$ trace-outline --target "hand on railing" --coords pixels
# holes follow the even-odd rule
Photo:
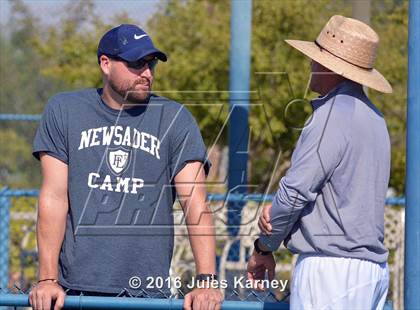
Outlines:
[[[31,305],[34,310],[51,309],[52,302],[56,302],[55,303],[53,310],[59,310],[63,308],[64,304],[65,297],[66,295],[63,289],[58,283],[57,281],[50,280],[48,281],[44,281],[40,282],[35,286],[33,288],[29,294],[29,301]]]
[[[187,310],[199,310],[203,309],[214,310],[220,310],[223,300],[223,296],[221,292],[218,288],[195,288],[189,293],[185,296],[183,308]]]

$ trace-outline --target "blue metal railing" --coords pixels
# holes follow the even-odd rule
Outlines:
[[[90,309],[183,309],[183,300],[171,298],[167,299],[142,298],[112,297],[75,296],[74,296],[67,296],[65,300],[65,308]],[[250,301],[224,301],[221,308],[227,310],[234,310],[241,309],[245,310],[274,309],[289,309],[289,304],[282,302],[269,303]],[[4,306],[25,307],[29,306],[28,295],[22,294],[0,294],[0,307]]]
[[[9,273],[9,232],[10,210],[10,199],[4,195],[7,191],[6,188],[0,191],[0,287],[6,287],[8,283]]]
[[[171,298],[167,299],[136,298],[116,297],[104,297],[82,296],[66,296],[64,307],[67,309],[71,308],[78,309],[157,309],[183,309],[183,300]],[[244,310],[269,310],[273,309],[282,310],[289,310],[289,304],[284,302],[266,302],[244,301],[224,301],[222,305],[222,310],[235,310],[239,309]],[[29,305],[28,295],[22,294],[2,294],[0,289],[0,308],[5,306],[18,307],[28,307]],[[383,310],[392,310],[393,306],[391,301],[387,301],[384,306]]]
[[[259,202],[270,202],[274,199],[274,194],[260,194],[256,193],[250,194],[242,194],[232,193],[228,194],[214,193],[209,193],[207,197],[208,201],[217,202],[225,202],[229,201],[236,202],[240,201],[244,202],[248,201]],[[4,188],[0,193],[0,197],[38,197],[40,191],[36,189],[12,189]],[[405,197],[395,197],[391,198],[387,198],[385,204],[388,205],[405,205]]]
[[[32,121],[37,122],[41,120],[42,115],[40,114],[36,114],[32,115],[28,114],[0,114],[0,121]]]
[[[231,0],[230,39],[230,61],[229,88],[230,92],[229,99],[229,128],[228,126],[229,144],[228,185],[229,192],[234,191],[240,194],[247,194],[247,171],[248,155],[249,125],[249,99],[250,77],[251,50],[252,18],[252,0]],[[228,200],[227,227],[230,236],[234,238],[238,234],[241,221],[241,211],[245,204],[242,200]],[[228,256],[228,261],[236,261],[239,256],[240,241],[238,240],[231,247]]]
[[[406,164],[406,192],[407,202],[405,220],[405,252],[404,303],[405,309],[415,309],[420,307],[420,295],[418,291],[420,284],[420,231],[419,227],[420,217],[420,166],[419,162],[420,148],[420,140],[419,136],[420,124],[420,56],[419,52],[420,48],[420,1],[411,0],[409,4],[409,29],[408,52],[408,80],[407,123],[407,141]]]

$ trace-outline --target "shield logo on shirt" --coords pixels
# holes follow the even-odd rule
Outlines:
[[[122,173],[129,165],[130,162],[131,152],[122,148],[117,148],[119,149],[109,149],[108,151],[107,162],[110,169],[114,174],[118,175]]]

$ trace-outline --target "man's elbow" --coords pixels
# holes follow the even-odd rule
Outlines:
[[[68,198],[67,194],[62,193],[61,195],[58,193],[53,193],[50,191],[41,190],[39,198],[38,209],[38,220],[47,219],[51,217],[58,217],[66,215],[68,211]]]

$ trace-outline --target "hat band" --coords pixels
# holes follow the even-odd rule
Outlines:
[[[331,55],[340,59],[350,64],[358,67],[365,70],[369,70],[369,71],[373,69],[372,67],[364,67],[350,61],[349,60],[342,57],[338,56],[331,52],[329,50],[318,43],[316,39],[314,42],[317,46],[323,50],[324,50]]]

